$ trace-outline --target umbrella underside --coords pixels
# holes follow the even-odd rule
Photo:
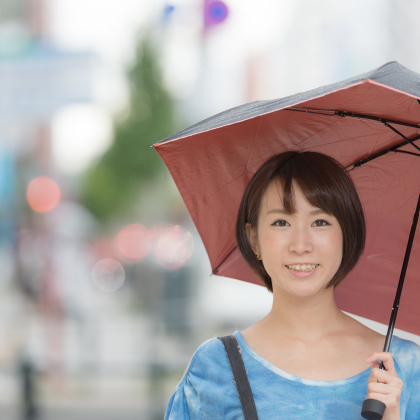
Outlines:
[[[169,169],[206,248],[214,274],[261,285],[261,282],[245,263],[236,245],[234,233],[238,208],[247,184],[260,165],[274,154],[289,150],[321,152],[332,156],[346,168],[358,191],[366,217],[367,235],[365,251],[357,265],[335,291],[337,305],[343,310],[387,325],[399,277],[415,208],[420,191],[420,156],[419,141],[415,141],[420,135],[420,103],[415,95],[366,79],[336,91],[298,103],[288,104],[285,109],[280,109],[233,123],[155,144],[156,149]],[[420,282],[417,274],[420,270],[420,237],[414,240],[401,300],[401,307],[396,327],[420,335],[420,306],[416,303],[420,292]]]

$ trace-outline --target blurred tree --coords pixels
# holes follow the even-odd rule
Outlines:
[[[150,180],[165,167],[163,162],[156,151],[149,147],[154,143],[174,133],[175,129],[173,110],[173,101],[161,81],[161,73],[159,68],[157,54],[150,35],[146,35],[139,41],[134,62],[128,74],[130,93],[130,101],[128,114],[114,125],[114,140],[112,145],[96,164],[87,171],[82,188],[82,199],[84,203],[101,221],[105,221],[114,216],[119,215],[129,209],[138,197],[145,182]]]

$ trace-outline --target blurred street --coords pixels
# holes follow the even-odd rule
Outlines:
[[[123,420],[132,420],[140,418],[146,418],[148,412],[141,408],[124,406],[124,407],[105,407],[100,405],[96,406],[87,406],[77,407],[77,404],[72,403],[68,405],[64,404],[58,407],[49,407],[44,409],[42,415],[45,420],[61,419],[66,420],[72,420],[76,418],[82,418],[88,420],[113,420],[117,418]],[[4,408],[0,412],[2,419],[9,420],[16,419],[16,410]]]

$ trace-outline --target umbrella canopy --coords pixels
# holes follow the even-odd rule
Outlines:
[[[289,150],[322,152],[334,158],[346,168],[357,189],[366,216],[367,234],[365,251],[355,268],[334,291],[337,304],[340,309],[384,324],[388,323],[420,190],[420,152],[415,147],[420,134],[420,75],[393,61],[370,72],[333,84],[280,99],[253,102],[224,111],[175,134],[153,145],[170,171],[203,242],[210,260],[213,274],[263,285],[248,266],[236,246],[235,233],[236,219],[242,196],[249,181],[261,165],[272,155]],[[420,238],[418,234],[412,245],[412,254],[406,275],[396,327],[420,335]]]

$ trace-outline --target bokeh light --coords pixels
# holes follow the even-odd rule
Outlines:
[[[152,247],[153,235],[146,227],[140,224],[132,224],[123,228],[117,236],[117,246],[122,255],[130,259],[138,261],[144,258],[150,251]]]
[[[170,270],[176,270],[182,267],[187,263],[191,256],[194,248],[194,242],[191,233],[186,229],[178,225],[171,225],[169,226],[161,226],[160,228],[156,228],[155,231],[158,236],[154,249],[157,262],[163,267]]]
[[[97,261],[108,258],[119,260],[120,254],[117,248],[114,238],[103,237],[99,237],[94,240],[91,244],[91,249],[93,253],[94,257]]]
[[[41,176],[33,179],[28,183],[26,194],[28,204],[33,211],[40,213],[45,213],[54,209],[58,204],[60,200],[61,194],[60,188],[54,180],[45,176]]]
[[[96,263],[92,271],[92,278],[95,285],[101,290],[105,292],[112,292],[116,290],[121,287],[124,282],[125,278],[125,271],[122,265],[117,261],[113,259],[103,259]]]
[[[87,168],[92,161],[106,150],[110,146],[112,138],[112,121],[107,112],[97,105],[91,104],[72,104],[64,107],[57,112],[52,121],[52,155],[57,166],[60,170],[70,175],[74,175],[80,173]]]
[[[150,229],[151,234],[152,232],[153,237],[153,241],[154,245],[153,244],[153,249],[155,249],[161,234],[168,229],[173,228],[175,224],[171,223],[163,222],[153,225]]]
[[[207,28],[221,23],[227,18],[228,14],[228,8],[223,1],[215,0],[207,0],[205,3],[205,27]]]

